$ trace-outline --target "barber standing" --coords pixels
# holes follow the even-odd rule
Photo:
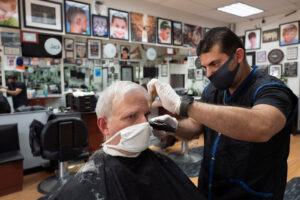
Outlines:
[[[157,92],[160,99],[153,104],[161,105],[169,111],[187,118],[177,123],[176,119],[169,116],[163,116],[157,117],[151,120],[167,122],[177,128],[175,136],[188,140],[200,135],[204,131],[204,156],[198,180],[198,187],[209,199],[224,200],[241,199],[245,200],[274,199],[283,199],[287,175],[287,160],[289,152],[290,135],[292,131],[293,119],[297,106],[297,98],[289,88],[278,79],[259,70],[254,66],[249,66],[245,58],[245,49],[239,38],[230,29],[223,27],[218,27],[210,30],[198,46],[197,52],[207,76],[211,82],[205,89],[201,98],[201,102],[197,102],[190,98],[184,97],[180,98],[170,86],[155,79],[151,80],[148,85],[149,93]],[[153,134],[165,135],[170,133],[157,131]]]
[[[13,99],[14,109],[16,109],[21,106],[23,105],[26,106],[28,105],[27,90],[26,86],[23,82],[19,82],[17,76],[13,76],[13,75],[8,77],[8,82],[7,86],[0,86],[0,88],[5,88],[8,95],[12,95]]]

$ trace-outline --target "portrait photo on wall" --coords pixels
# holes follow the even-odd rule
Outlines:
[[[130,46],[126,45],[121,45],[120,48],[120,53],[121,59],[130,59]]]
[[[65,38],[64,41],[64,46],[65,50],[74,50],[74,39],[69,38]]]
[[[256,59],[257,57],[257,63],[267,62],[266,61],[266,51],[258,51],[257,54]]]
[[[65,21],[66,33],[72,34],[85,35],[90,35],[90,4],[81,2],[77,2],[68,0],[65,0]]]
[[[108,37],[108,18],[105,16],[96,15],[92,15],[92,28],[93,36],[104,37]]]
[[[100,59],[101,57],[101,40],[89,39],[88,40],[88,58],[93,59]]]
[[[75,44],[76,58],[86,58],[87,56],[86,45],[87,44],[82,42],[78,42]]]
[[[156,43],[156,17],[151,16],[144,14],[132,12],[130,13],[131,33],[131,41],[141,42],[152,43]]]
[[[96,13],[98,15],[107,16],[107,8],[105,4],[102,0],[101,1],[99,0],[95,0],[94,5],[94,9],[95,9],[94,13]]]
[[[245,33],[245,49],[247,50],[260,49],[261,41],[261,29],[255,29],[251,30],[246,30]]]
[[[277,27],[276,29],[272,29],[263,31],[262,34],[263,43],[265,43],[277,41],[279,40],[279,30]]]
[[[271,65],[269,68],[269,74],[272,76],[274,76],[278,78],[281,78],[281,64],[277,64],[279,65]]]
[[[62,32],[63,23],[62,20],[62,3],[56,2],[45,1],[33,0],[24,0],[24,5],[23,3],[24,11],[24,25],[25,27],[55,31]]]
[[[4,0],[0,1],[0,7],[2,11],[0,13],[0,27],[21,28],[20,27],[20,11],[19,0],[15,0],[3,1]]]
[[[183,40],[184,46],[190,47],[193,48],[197,48],[198,45],[204,34],[203,33],[203,28],[199,26],[192,25],[186,24],[184,24],[183,35]]]
[[[172,21],[173,33],[173,45],[180,46],[184,45],[183,44],[183,32],[182,23],[180,22]]]
[[[129,16],[128,12],[113,9],[109,8],[109,21],[110,25],[109,34],[110,38],[115,39],[125,40],[129,40],[129,21]]]
[[[160,44],[172,44],[172,25],[171,20],[159,18],[157,18],[157,42]]]
[[[299,43],[299,22],[297,21],[293,22],[292,22],[284,24],[280,24],[280,46],[284,46],[288,45],[297,44]]]

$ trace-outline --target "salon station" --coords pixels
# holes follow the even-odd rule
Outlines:
[[[81,168],[93,153],[102,148],[105,138],[97,124],[96,106],[100,93],[117,81],[130,81],[147,88],[147,84],[154,78],[170,85],[179,96],[189,95],[199,102],[206,87],[210,82],[197,54],[197,46],[206,33],[214,27],[227,27],[240,37],[245,48],[245,57],[250,66],[254,65],[261,70],[282,80],[298,98],[300,90],[300,79],[298,74],[299,52],[299,39],[300,2],[296,0],[239,1],[229,0],[222,2],[215,0],[191,0],[187,1],[175,0],[160,1],[140,0],[123,1],[117,0],[55,0],[51,1],[29,0],[0,0],[0,138],[0,200],[14,200],[45,199],[61,186]],[[182,141],[170,135],[161,139],[151,136],[150,149],[165,155],[172,159],[197,187],[199,172],[203,156],[204,134],[189,141]],[[295,130],[291,135],[286,194],[293,193],[289,189],[295,187],[300,191],[300,137],[297,133],[300,129],[300,117],[296,116]],[[172,114],[162,107],[153,106],[148,119],[168,113],[179,120],[180,115]],[[284,198],[291,200],[300,198],[300,193],[295,192],[293,198]],[[233,14],[225,9],[234,3]],[[240,8],[241,4],[247,8]]]

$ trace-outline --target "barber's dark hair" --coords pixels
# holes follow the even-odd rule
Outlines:
[[[216,27],[207,32],[204,36],[204,37],[200,42],[197,48],[197,55],[199,56],[203,53],[208,53],[214,45],[218,44],[220,48],[220,53],[224,53],[230,56],[234,53],[236,49],[241,48],[245,50],[244,46],[242,42],[239,37],[228,28],[226,27]]]

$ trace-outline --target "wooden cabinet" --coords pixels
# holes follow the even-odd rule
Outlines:
[[[46,106],[46,102],[45,98],[31,98],[33,99],[28,99],[29,101],[29,105],[32,106],[37,106],[37,105],[45,107]]]

